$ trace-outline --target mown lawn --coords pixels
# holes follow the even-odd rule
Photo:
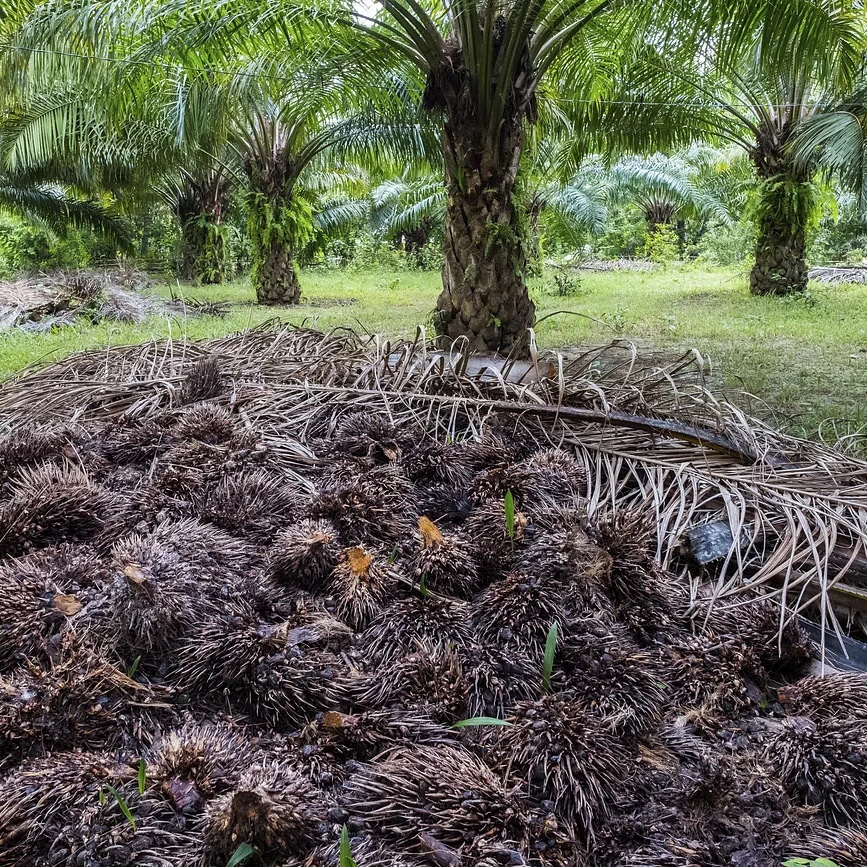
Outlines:
[[[696,348],[709,360],[728,397],[789,431],[813,436],[821,427],[829,438],[867,426],[867,286],[813,287],[809,298],[788,301],[750,298],[742,273],[729,269],[712,269],[683,266],[650,273],[583,273],[575,294],[558,296],[552,276],[534,279],[532,288],[541,320],[536,333],[542,347],[565,350],[625,337],[651,352]],[[303,272],[304,303],[296,308],[278,310],[256,307],[248,282],[219,287],[173,287],[191,297],[227,301],[233,305],[227,317],[156,318],[137,326],[112,323],[67,327],[48,334],[8,333],[0,335],[0,376],[6,376],[30,364],[53,359],[80,349],[136,342],[159,336],[207,338],[253,326],[278,315],[288,322],[325,329],[343,325],[362,331],[409,337],[419,324],[427,324],[439,287],[438,273],[326,271]],[[156,289],[167,296],[168,285]]]

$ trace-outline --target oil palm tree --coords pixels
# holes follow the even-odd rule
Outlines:
[[[597,131],[588,140],[636,151],[650,147],[686,145],[701,137],[741,148],[752,161],[759,186],[750,211],[756,226],[755,257],[750,276],[750,289],[756,295],[783,295],[805,290],[808,277],[805,255],[807,234],[816,214],[815,160],[794,157],[793,142],[804,129],[833,105],[858,73],[866,45],[863,15],[855,5],[823,0],[812,5],[824,19],[824,26],[812,37],[812,51],[794,51],[770,65],[763,62],[763,42],[754,38],[737,54],[720,59],[711,47],[691,58],[674,60],[651,47],[627,71],[613,100],[581,112],[588,129]]]

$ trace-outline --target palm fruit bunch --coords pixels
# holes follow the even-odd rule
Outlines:
[[[241,416],[217,357],[204,354],[173,393],[174,405],[123,414],[101,425],[32,427],[0,437],[0,593],[8,606],[0,622],[0,866],[193,864],[218,867],[252,856],[267,867],[386,867],[616,867],[767,867],[788,858],[832,857],[842,867],[863,863],[867,825],[867,687],[861,674],[818,675],[809,668],[816,651],[793,620],[760,596],[740,605],[718,606],[658,563],[655,530],[639,512],[600,511],[586,496],[594,483],[578,454],[519,433],[457,431],[444,443],[418,421],[325,403],[309,421],[303,464]]]

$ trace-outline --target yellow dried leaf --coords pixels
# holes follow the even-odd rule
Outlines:
[[[443,542],[443,538],[442,534],[433,521],[425,516],[420,516],[418,524],[419,530],[423,538],[424,547],[429,548],[437,546]]]
[[[142,584],[146,581],[146,577],[138,564],[133,563],[124,567],[123,573],[129,580],[138,585]]]
[[[338,729],[343,727],[344,723],[344,717],[341,713],[334,711],[328,711],[323,714],[322,722],[322,726],[327,729]]]
[[[363,547],[350,547],[345,552],[350,571],[356,575],[364,575],[369,571],[373,558]]]
[[[74,595],[58,594],[53,597],[54,606],[65,616],[72,616],[80,611],[82,607],[81,603]]]

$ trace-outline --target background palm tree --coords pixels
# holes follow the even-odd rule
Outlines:
[[[740,147],[752,161],[759,184],[752,208],[757,237],[749,287],[755,295],[784,295],[807,288],[806,235],[816,216],[815,161],[794,157],[793,142],[810,121],[827,111],[848,88],[861,67],[865,34],[863,17],[856,5],[824,0],[813,4],[817,14],[824,17],[824,25],[812,35],[808,49],[795,51],[768,64],[763,55],[767,33],[758,34],[733,55],[717,54],[711,46],[686,58],[673,58],[652,47],[625,71],[614,99],[580,112],[588,127],[598,133],[589,139],[607,147],[637,151],[650,147],[686,145],[702,138]]]

